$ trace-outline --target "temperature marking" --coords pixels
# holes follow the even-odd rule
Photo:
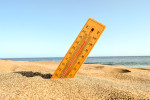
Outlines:
[[[105,25],[102,24],[91,18],[89,18],[86,24],[85,24],[83,28],[70,48],[65,56],[56,70],[51,78],[53,79],[54,78],[73,78],[79,69],[86,59],[92,49],[103,32],[105,28]]]

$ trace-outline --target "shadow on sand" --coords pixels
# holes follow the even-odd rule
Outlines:
[[[39,72],[25,71],[19,71],[17,72],[13,72],[16,73],[23,75],[21,76],[32,77],[39,76],[43,78],[44,79],[50,79],[52,76],[52,74],[43,74]]]

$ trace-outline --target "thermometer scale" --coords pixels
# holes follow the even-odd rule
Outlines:
[[[62,60],[58,67],[51,78],[53,79],[56,78],[73,78],[76,74],[79,69],[86,59],[89,54],[96,43],[98,39],[99,39],[105,28],[105,25],[102,24],[91,18],[90,17],[79,34],[75,40],[65,56]]]

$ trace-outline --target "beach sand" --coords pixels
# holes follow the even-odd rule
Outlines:
[[[150,99],[150,68],[142,67],[127,67],[119,65],[115,65],[109,66],[110,65],[90,64],[83,64],[75,77],[76,78],[66,79],[50,79],[50,78],[60,63],[49,61],[32,62],[22,61],[21,61],[0,60],[0,100],[20,100],[20,99],[24,100],[28,99],[35,100],[64,100],[70,99],[68,100],[75,99],[73,100],[79,99],[98,100],[125,99],[129,99],[133,100],[142,99]]]

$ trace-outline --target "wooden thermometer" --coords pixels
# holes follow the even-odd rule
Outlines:
[[[56,78],[73,78],[76,74],[79,69],[84,62],[94,46],[97,41],[103,32],[105,28],[105,25],[102,24],[91,18],[90,17],[79,34],[75,40],[65,56],[61,62],[51,78],[53,79]]]

